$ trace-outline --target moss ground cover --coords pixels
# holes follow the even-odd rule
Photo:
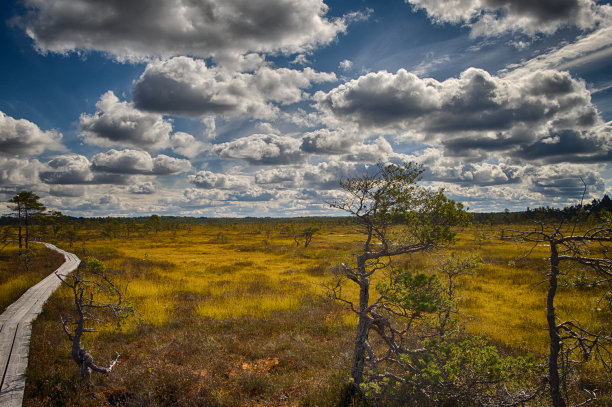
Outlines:
[[[342,385],[348,377],[355,320],[338,305],[323,301],[321,284],[331,277],[330,267],[340,262],[348,262],[362,238],[349,226],[322,223],[309,248],[296,247],[295,242],[284,230],[282,223],[214,223],[126,238],[102,239],[95,230],[80,232],[84,239],[71,249],[81,257],[89,255],[103,260],[136,309],[136,316],[119,328],[108,326],[86,338],[88,350],[101,360],[112,359],[115,351],[121,354],[120,363],[109,377],[95,377],[93,384],[83,384],[69,356],[69,343],[64,337],[58,320],[63,310],[70,307],[70,292],[61,288],[47,303],[33,330],[25,405],[279,405],[336,405]],[[499,236],[499,230],[467,228],[459,232],[455,251],[481,254],[484,266],[474,275],[462,277],[459,293],[463,321],[470,332],[486,337],[510,354],[546,353],[545,286],[539,285],[546,273],[546,247],[538,247],[525,259],[528,247],[500,241],[489,236]],[[610,323],[609,313],[593,311],[594,301],[602,293],[569,285],[559,293],[560,310],[591,325],[605,326]],[[427,269],[439,253],[404,257],[400,261],[406,268]],[[593,383],[587,383],[609,392],[609,379],[596,369],[583,376]]]

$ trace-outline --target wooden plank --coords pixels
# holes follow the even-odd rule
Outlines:
[[[16,301],[8,307],[0,316],[0,406],[16,407],[21,406],[25,387],[25,374],[27,366],[32,322],[40,314],[44,303],[48,298],[62,283],[55,273],[62,275],[67,275],[78,267],[80,260],[76,255],[64,251],[49,243],[44,243],[47,247],[64,255],[65,261],[57,270],[46,277],[37,284],[29,289]]]

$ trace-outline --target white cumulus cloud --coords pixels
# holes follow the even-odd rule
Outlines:
[[[300,148],[301,142],[291,137],[272,134],[255,134],[232,141],[215,145],[212,150],[222,158],[231,159],[241,159],[253,164],[275,165],[282,164],[296,164],[304,160],[304,156]]]
[[[195,137],[190,134],[183,132],[177,132],[172,135],[170,139],[170,143],[171,147],[174,152],[182,155],[189,158],[193,158],[205,150],[206,147],[205,144],[195,139]]]
[[[171,157],[161,154],[154,158],[146,151],[126,149],[124,150],[116,150],[112,149],[107,152],[94,155],[92,159],[93,168],[97,171],[125,174],[164,175],[174,174],[187,171],[192,167],[188,160]]]
[[[76,154],[69,154],[56,157],[47,163],[49,170],[41,173],[41,178],[45,183],[52,184],[83,184],[93,182],[94,175],[91,169],[91,164],[87,157]]]
[[[66,149],[60,143],[62,135],[54,130],[44,131],[40,129],[37,125],[25,119],[15,119],[0,111],[0,154],[9,155],[26,156],[37,155],[42,153],[47,150],[53,150],[57,151]]]
[[[497,77],[481,69],[469,68],[457,78],[450,78],[441,82],[431,78],[420,78],[402,68],[395,74],[384,71],[368,74],[339,86],[326,93],[320,91],[315,95],[320,110],[348,126],[355,123],[370,131],[405,131],[428,142],[440,143],[451,156],[477,156],[481,159],[483,153],[506,152],[520,159],[545,159],[553,154],[556,160],[576,160],[576,153],[583,153],[582,160],[604,159],[610,150],[610,127],[604,125],[594,105],[584,82],[573,78],[569,73],[552,70],[529,72],[519,77]],[[539,142],[555,137],[561,141],[555,150],[539,148]],[[580,141],[581,152],[572,147],[572,141]]]
[[[128,190],[131,194],[144,195],[150,195],[155,193],[156,191],[155,185],[151,182],[142,182],[144,183],[140,183],[132,185],[128,188]]]
[[[96,104],[97,111],[92,115],[84,114],[80,115],[81,136],[85,138],[86,142],[96,145],[107,146],[133,146],[151,150],[161,149],[168,146],[170,134],[172,130],[172,124],[164,119],[160,114],[144,112],[137,109],[130,103],[120,101],[112,91],[107,91]]]
[[[14,157],[7,157],[0,155],[0,185],[32,185],[38,183],[39,172],[42,168],[42,164],[38,160],[34,159]]]
[[[230,174],[222,174],[204,170],[198,172],[194,175],[190,175],[188,178],[190,182],[198,188],[205,189],[217,189],[228,190],[232,189],[241,190],[246,190],[251,186],[251,182],[248,177]]]
[[[332,73],[319,73],[310,68],[299,70],[284,68],[273,69],[264,65],[251,73],[236,72],[220,67],[208,67],[205,61],[182,56],[150,63],[133,87],[134,103],[140,109],[160,113],[195,117],[218,114],[229,116],[245,116],[259,118],[273,117],[277,111],[275,104],[288,104],[298,102],[308,97],[304,90],[310,87],[313,83],[335,81],[337,77]]]
[[[26,15],[18,17],[17,21],[34,41],[36,48],[43,52],[54,52],[63,53],[82,50],[99,50],[113,55],[122,60],[135,60],[157,56],[192,55],[206,57],[229,53],[242,54],[251,51],[293,53],[308,51],[331,42],[346,29],[348,22],[357,18],[353,15],[332,19],[326,18],[328,7],[322,0],[265,0],[255,1],[233,0],[207,0],[194,2],[190,0],[150,0],[106,1],[102,3],[96,0],[23,0],[28,11]]]
[[[473,35],[496,35],[508,31],[519,31],[529,35],[534,35],[538,33],[552,34],[563,26],[575,26],[584,30],[592,29],[611,18],[611,9],[609,5],[600,5],[592,0],[543,0],[537,1],[525,0],[404,0],[415,8],[425,10],[433,21],[439,23],[467,24],[471,26]]]

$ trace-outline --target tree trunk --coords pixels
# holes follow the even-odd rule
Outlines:
[[[18,227],[19,249],[19,253],[21,253],[22,249],[22,210],[19,206],[18,208]]]
[[[26,251],[28,249],[29,235],[29,216],[28,211],[29,210],[25,209],[25,247]]]
[[[550,393],[553,406],[558,407],[565,407],[566,403],[560,391],[560,378],[558,364],[559,355],[561,350],[561,341],[556,323],[556,317],[554,303],[554,299],[557,288],[557,277],[559,273],[559,265],[558,252],[556,243],[551,241],[550,245],[551,249],[550,265],[551,264],[549,287],[547,298],[547,318],[550,340],[550,351],[548,363],[548,374]]]
[[[357,261],[358,265],[358,270],[360,275],[359,282],[360,288],[359,311],[359,319],[354,348],[353,361],[351,372],[351,377],[356,385],[363,383],[363,373],[365,364],[366,352],[366,344],[371,323],[371,319],[367,314],[366,310],[369,305],[369,280],[366,274],[365,259],[358,257]]]

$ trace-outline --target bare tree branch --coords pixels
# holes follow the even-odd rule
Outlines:
[[[72,343],[72,349],[71,353],[74,361],[80,366],[82,378],[89,379],[92,371],[105,374],[110,373],[119,360],[119,353],[108,367],[102,367],[95,364],[93,358],[81,344],[82,334],[98,331],[94,327],[85,325],[94,322],[102,322],[111,318],[119,319],[132,313],[131,307],[123,305],[123,298],[120,291],[106,275],[104,265],[95,258],[88,258],[68,277],[56,275],[64,284],[73,290],[76,319],[66,315],[61,317],[62,328]],[[100,299],[94,297],[94,293],[101,297]],[[68,327],[69,323],[73,328]]]

